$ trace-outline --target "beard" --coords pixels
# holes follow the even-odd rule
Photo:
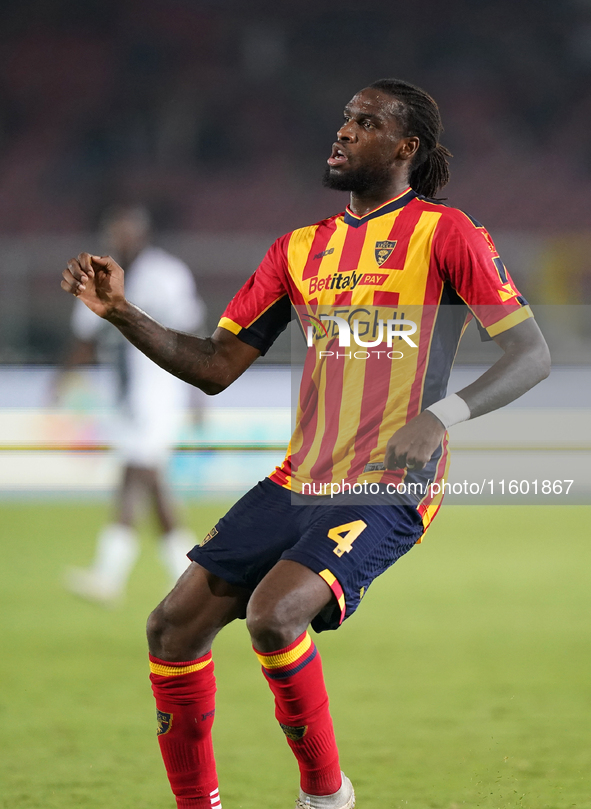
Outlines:
[[[352,169],[342,173],[333,172],[332,167],[327,165],[325,168],[322,182],[323,186],[334,190],[347,191],[362,196],[370,192],[375,193],[389,186],[392,180],[392,167],[378,166],[364,166]]]

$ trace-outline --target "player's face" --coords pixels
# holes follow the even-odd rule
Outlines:
[[[325,170],[324,184],[331,188],[359,193],[376,191],[391,184],[396,168],[409,159],[407,155],[409,138],[403,136],[398,118],[400,102],[391,95],[372,88],[366,88],[355,95],[345,108],[343,124],[340,128]]]

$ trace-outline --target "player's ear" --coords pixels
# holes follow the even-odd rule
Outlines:
[[[420,139],[416,136],[408,136],[410,137],[403,138],[400,144],[399,157],[404,160],[411,160],[416,154],[420,145]]]

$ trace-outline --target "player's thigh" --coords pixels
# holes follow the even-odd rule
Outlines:
[[[250,591],[229,583],[193,562],[182,575],[173,589],[152,613],[148,621],[148,636],[151,653],[160,658],[173,661],[192,659],[206,653],[218,632],[229,623],[236,619],[245,617]]]
[[[292,505],[290,492],[266,478],[244,495],[212,529],[201,543],[193,548],[188,555],[190,559],[226,581],[248,589],[252,592],[278,561],[285,550],[295,544],[301,536],[301,520],[306,508]]]
[[[355,611],[373,580],[413,547],[423,532],[422,520],[412,506],[372,506],[368,505],[338,506],[319,506],[310,511],[306,530],[297,544],[283,553],[282,559],[292,560],[306,566],[321,577],[333,592],[333,601],[314,618],[311,625],[318,631],[336,628]]]
[[[292,560],[280,559],[255,589],[249,601],[247,612],[247,626],[256,647],[261,651],[271,651],[289,645],[306,629],[314,617],[331,602],[333,596],[331,590],[325,581],[308,567]]]

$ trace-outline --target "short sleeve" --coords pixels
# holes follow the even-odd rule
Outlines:
[[[434,239],[433,249],[438,268],[445,281],[449,281],[459,296],[463,299],[491,338],[504,331],[533,316],[529,305],[514,284],[499,255],[492,239],[483,226],[460,211],[452,210],[437,229]]]
[[[287,286],[287,243],[289,236],[284,236],[277,240],[268,251],[258,268],[234,297],[225,310],[218,325],[230,331],[244,342],[259,350],[264,355],[279,335],[288,325],[292,317],[292,309]]]

